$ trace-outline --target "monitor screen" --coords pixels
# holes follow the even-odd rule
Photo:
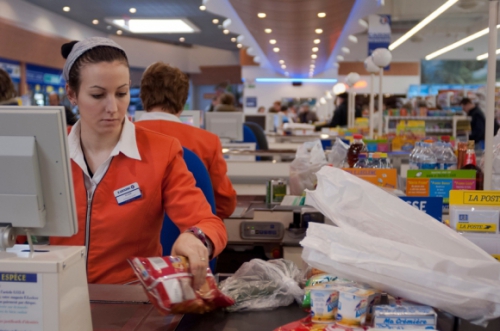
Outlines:
[[[194,117],[190,115],[182,115],[180,116],[180,120],[183,124],[187,124],[193,126],[194,124]]]
[[[69,158],[65,112],[64,107],[14,107],[2,106],[0,110],[0,223],[10,223],[18,234],[23,234],[22,228],[30,228],[32,235],[51,236],[72,236],[78,232],[70,158]]]
[[[185,110],[181,113],[180,118],[181,122],[195,127],[200,128],[201,111],[197,110]]]
[[[262,128],[263,131],[266,131],[266,114],[249,114],[245,115],[245,122],[250,122],[254,123],[258,125]]]
[[[244,117],[242,112],[207,112],[205,115],[205,126],[206,130],[215,134],[223,141],[243,141],[243,121]]]

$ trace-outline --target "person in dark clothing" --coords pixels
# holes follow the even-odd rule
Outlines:
[[[64,106],[65,110],[66,117],[66,121],[68,126],[73,126],[77,121],[77,119],[75,115],[68,106]],[[60,106],[61,104],[59,95],[55,92],[51,92],[49,95],[49,105],[52,106]]]
[[[14,85],[8,73],[2,69],[0,69],[0,105],[18,105],[17,97],[17,93],[15,89]]]
[[[335,110],[333,116],[332,120],[328,126],[333,127],[341,126],[339,127],[347,126],[348,122],[348,93],[343,93],[336,96],[340,101],[340,103]],[[357,107],[355,109],[355,118],[362,117],[362,112],[361,108]]]
[[[464,112],[471,118],[471,132],[469,136],[469,140],[474,140],[476,145],[485,139],[485,129],[486,123],[485,116],[482,110],[476,105],[468,98],[463,98],[460,103]],[[495,120],[494,125],[494,135],[498,131],[499,127]]]

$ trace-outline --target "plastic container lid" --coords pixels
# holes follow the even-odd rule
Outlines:
[[[363,135],[359,134],[354,134],[353,137],[354,139],[361,140],[363,137]]]

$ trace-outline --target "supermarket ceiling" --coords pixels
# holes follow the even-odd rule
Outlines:
[[[116,33],[119,28],[106,22],[106,18],[130,19],[143,18],[149,19],[158,18],[166,19],[171,18],[186,18],[200,32],[188,33],[147,33],[135,34],[121,28],[124,36],[134,37],[188,46],[193,44],[229,50],[237,51],[236,42],[230,41],[237,36],[231,33],[223,34],[222,22],[225,18],[207,11],[203,11],[199,8],[202,4],[202,0],[79,0],[25,0],[31,3],[80,23],[109,34]],[[66,6],[71,9],[67,13],[62,9]],[[135,13],[130,13],[130,8],[135,8]],[[98,20],[98,24],[93,24],[94,20]],[[182,43],[179,38],[185,38]]]
[[[294,77],[306,77],[312,72],[315,77],[325,72],[327,76],[334,72],[338,61],[363,61],[367,55],[367,29],[358,23],[359,19],[367,20],[368,14],[391,14],[393,41],[413,27],[448,0],[229,0],[25,0],[31,3],[103,32],[111,34],[117,33],[118,27],[107,22],[106,17],[124,20],[143,18],[148,19],[163,19],[186,18],[188,26],[195,29],[194,33],[133,33],[122,28],[124,36],[146,39],[186,46],[199,45],[235,51],[241,46],[263,67],[274,69],[278,75]],[[460,0],[392,53],[394,58],[401,61],[419,61],[429,53],[487,27],[488,15],[488,0]],[[486,36],[445,54],[446,59],[473,59],[487,49]],[[66,6],[70,7],[69,11],[62,10]],[[357,37],[356,43],[349,36]],[[344,52],[342,48],[348,48],[350,52]],[[135,8],[135,13],[130,12],[130,8]]]

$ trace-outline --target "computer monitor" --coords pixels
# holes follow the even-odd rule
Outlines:
[[[68,149],[65,111],[63,107],[28,107],[4,106],[0,109],[0,223],[10,224],[16,234],[23,234],[25,229],[29,229],[31,234],[43,236],[59,236],[68,237],[77,233],[78,228],[70,160]]]
[[[245,122],[250,122],[254,123],[258,125],[262,128],[263,131],[266,131],[267,124],[266,118],[267,120],[267,114],[245,114]]]
[[[224,142],[235,141],[243,141],[243,126],[244,116],[242,112],[207,112],[205,115],[205,128],[206,130],[215,134]]]
[[[195,127],[200,128],[201,111],[195,110],[185,110],[181,113],[180,118],[181,122]]]

